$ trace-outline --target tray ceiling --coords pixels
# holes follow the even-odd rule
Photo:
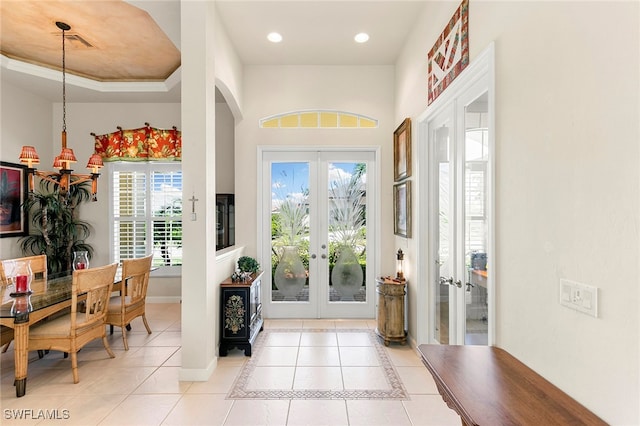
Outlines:
[[[68,73],[103,82],[132,82],[165,81],[180,65],[180,52],[147,12],[122,1],[4,1],[0,2],[0,15],[2,19],[0,45],[0,52],[8,58],[57,70],[61,69],[62,52],[61,31],[54,23],[59,20],[70,25],[72,29],[66,32],[66,68]]]

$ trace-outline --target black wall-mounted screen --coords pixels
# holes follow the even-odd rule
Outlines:
[[[230,246],[235,245],[235,237],[234,194],[216,194],[216,250],[220,250]]]

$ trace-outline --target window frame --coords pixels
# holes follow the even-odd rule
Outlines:
[[[174,172],[178,171],[182,172],[181,162],[163,162],[159,161],[149,162],[129,162],[119,161],[108,163],[108,170],[109,202],[109,255],[112,262],[116,262],[115,258],[114,235],[115,231],[114,192],[113,181],[115,172],[125,172],[129,171],[144,172],[147,177],[147,186],[151,181],[151,174],[154,172]],[[174,266],[158,266],[152,275],[158,277],[181,277],[182,265],[176,265]],[[151,212],[146,212],[147,229],[153,229]],[[147,240],[147,254],[153,252],[152,238]],[[149,192],[147,202],[151,198]],[[184,213],[183,211],[182,222],[184,222]],[[182,197],[184,199],[184,187]]]

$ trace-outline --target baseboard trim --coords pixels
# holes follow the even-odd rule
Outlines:
[[[149,303],[181,303],[181,297],[179,296],[152,296],[146,298],[146,302]]]
[[[179,381],[207,381],[211,376],[213,372],[217,366],[217,357],[214,357],[207,368],[203,369],[197,369],[181,368],[179,372]]]

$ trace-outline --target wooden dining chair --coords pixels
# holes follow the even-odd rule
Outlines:
[[[110,325],[110,332],[112,335],[114,326],[121,327],[125,351],[129,349],[126,328],[134,318],[141,316],[148,334],[152,333],[147,321],[145,312],[146,298],[153,254],[142,258],[122,260],[122,283],[120,295],[111,297],[108,310],[106,322]]]
[[[7,259],[0,262],[0,285],[7,285],[9,282],[7,275],[6,277],[5,264],[17,261],[30,261],[31,268],[35,278],[42,279],[46,281],[47,277],[47,256],[43,254],[12,259]],[[0,344],[1,352],[5,353],[8,349],[13,338],[13,329],[4,326],[0,326]],[[39,353],[41,359],[44,353]]]
[[[2,353],[6,352],[11,342],[13,341],[14,337],[14,333],[12,328],[5,326],[0,326],[0,347],[2,347]]]
[[[69,314],[46,321],[37,323],[29,329],[29,335],[28,350],[57,350],[71,354],[73,378],[74,384],[79,382],[77,367],[77,352],[88,343],[98,338],[102,338],[105,349],[111,358],[115,357],[107,341],[105,323],[109,299],[112,291],[117,263],[106,266],[74,271],[72,281],[72,293],[71,310]],[[78,311],[78,304],[79,298],[84,299],[84,312]]]
[[[46,281],[47,277],[47,256],[44,254],[38,255],[24,257],[14,260],[26,260],[30,261],[30,265],[35,279],[42,279]]]
[[[2,263],[6,261],[0,261],[0,284],[1,286],[5,286],[9,284],[8,278],[6,276],[5,272],[4,263]]]
[[[18,258],[1,260],[0,265],[0,282],[3,284],[8,283],[8,278],[6,275],[5,266],[11,262],[22,261],[30,261],[30,265],[35,279],[40,279],[47,280],[47,257],[45,253],[41,255],[26,256]]]
[[[0,344],[1,352],[5,353],[14,337],[13,329],[9,327],[4,326],[0,326]],[[8,286],[9,282],[6,276],[3,262],[0,262],[0,286]]]

